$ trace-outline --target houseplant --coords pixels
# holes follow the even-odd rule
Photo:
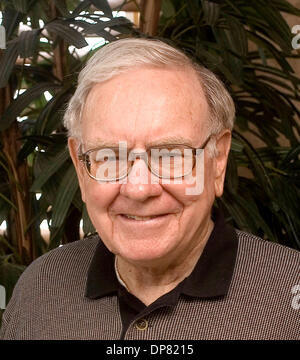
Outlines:
[[[58,0],[1,1],[4,24],[7,30],[7,49],[0,54],[0,130],[1,134],[0,159],[0,221],[7,220],[7,234],[0,237],[0,281],[7,289],[7,301],[21,272],[32,260],[62,243],[79,239],[79,223],[82,218],[84,234],[93,231],[85,208],[81,200],[77,180],[66,147],[66,133],[61,122],[66,103],[74,91],[77,73],[94,50],[81,57],[77,56],[75,49],[86,46],[86,36],[93,34],[104,37],[108,42],[117,38],[113,30],[121,36],[143,36],[125,18],[114,18],[106,0],[64,1]],[[217,206],[222,207],[228,221],[237,227],[273,241],[299,249],[300,222],[299,217],[299,118],[298,101],[299,81],[287,60],[300,57],[291,48],[292,35],[283,17],[284,12],[300,16],[300,11],[284,0],[259,0],[250,3],[245,0],[230,1],[164,0],[158,32],[158,37],[184,50],[197,61],[212,69],[224,80],[236,103],[237,115],[228,167],[224,197],[217,202]],[[45,219],[50,226],[50,239],[46,242],[41,235],[40,225]],[[18,26],[21,21],[30,25],[31,29],[18,34]]]

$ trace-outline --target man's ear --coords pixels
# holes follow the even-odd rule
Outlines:
[[[75,168],[77,174],[79,185],[81,190],[81,194],[83,202],[85,202],[85,179],[84,175],[85,175],[84,171],[85,171],[83,164],[78,158],[78,154],[79,142],[75,138],[69,137],[68,140],[68,146],[71,158]]]
[[[225,175],[226,171],[227,162],[231,144],[231,130],[226,129],[217,135],[216,142],[217,155],[213,159],[214,163],[215,177],[215,196],[218,197],[222,196],[223,192]]]

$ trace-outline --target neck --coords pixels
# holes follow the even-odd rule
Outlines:
[[[181,256],[172,261],[172,256],[170,256],[159,264],[155,263],[155,265],[128,262],[128,261],[116,255],[116,270],[120,280],[130,293],[131,293],[141,300],[145,305],[149,305],[161,296],[167,293],[176,287],[183,280],[190,275],[200,257],[214,226],[214,225],[211,219],[210,220],[198,238],[199,240],[194,248],[186,252],[182,252]]]

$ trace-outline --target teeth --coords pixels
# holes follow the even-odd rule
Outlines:
[[[130,215],[124,214],[126,217],[132,219],[140,221],[145,220],[149,220],[156,217],[158,216],[152,216],[142,217]]]

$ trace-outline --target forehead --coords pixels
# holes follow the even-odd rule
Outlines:
[[[82,134],[85,143],[96,145],[99,141],[115,143],[123,139],[128,142],[130,146],[148,145],[152,143],[167,142],[166,138],[187,140],[193,145],[205,137],[205,133],[208,117],[208,106],[201,85],[192,69],[138,67],[127,71],[103,83],[94,85],[88,96],[84,107],[82,121]]]

